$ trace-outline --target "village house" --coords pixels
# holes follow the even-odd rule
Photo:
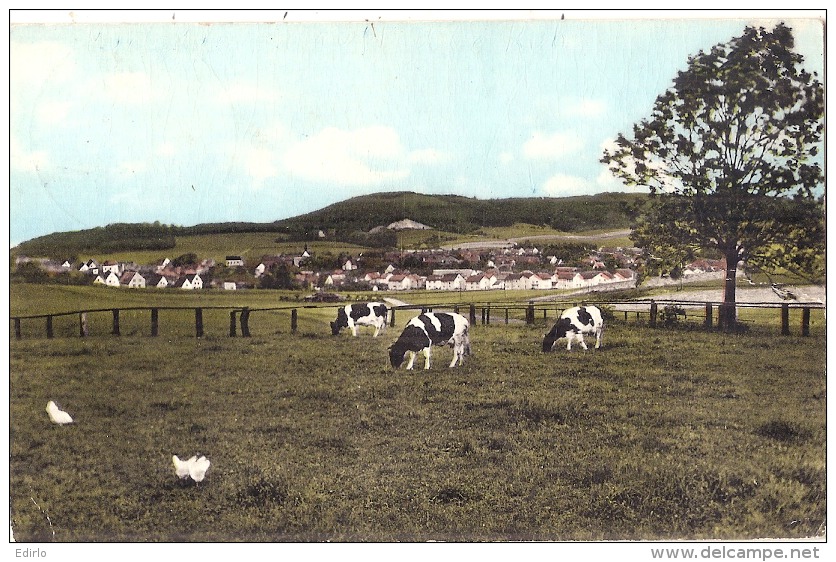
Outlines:
[[[120,277],[120,286],[131,288],[146,288],[146,280],[139,272],[127,270]]]
[[[94,260],[90,259],[82,264],[79,268],[80,272],[89,274],[93,275],[97,275],[100,271],[99,264]]]
[[[457,291],[466,290],[466,278],[459,273],[447,273],[449,274],[439,275],[434,274],[427,277],[425,287],[428,290]]]
[[[154,264],[154,271],[159,274],[167,267],[168,267],[171,262],[171,260],[167,257]]]
[[[150,288],[163,289],[169,287],[169,281],[164,275],[156,273],[144,274],[145,280],[145,287]]]
[[[546,273],[537,273],[530,277],[532,289],[539,290],[545,290],[553,288],[553,275]]]
[[[173,287],[185,290],[197,290],[203,288],[203,283],[199,274],[187,274],[178,278]]]
[[[632,280],[635,278],[635,274],[633,270],[627,269],[617,269],[613,275],[613,281],[619,281]]]
[[[106,286],[115,287],[120,287],[120,280],[118,275],[112,271],[108,271],[110,272],[104,273],[104,272],[96,274],[93,281],[94,284],[101,284]]]
[[[327,274],[323,283],[324,286],[334,287],[343,285],[346,281],[346,273],[342,270],[337,270]]]
[[[388,289],[394,291],[419,289],[422,285],[422,279],[418,275],[410,273],[398,274],[392,275],[388,278],[387,283]],[[424,286],[426,282],[425,279],[423,282]]]
[[[101,270],[103,273],[114,272],[118,277],[121,273],[121,267],[119,263],[108,260],[104,262],[101,266]]]
[[[480,273],[469,276],[466,280],[465,290],[470,291],[483,290],[487,290],[495,288],[496,276],[482,273]]]
[[[570,271],[556,271],[552,277],[552,286],[556,289],[565,289],[576,288],[582,281],[582,277],[577,272],[573,271],[569,267]]]
[[[225,261],[226,267],[230,268],[235,267],[244,267],[244,261],[242,257],[237,255],[230,255],[225,257]]]

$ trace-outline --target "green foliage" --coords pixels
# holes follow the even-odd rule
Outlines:
[[[822,187],[821,153],[824,101],[823,84],[802,68],[803,58],[793,51],[792,31],[781,23],[771,31],[747,26],[742,36],[690,58],[687,70],[678,73],[672,87],[657,98],[650,117],[635,125],[631,139],[619,134],[614,151],[605,150],[602,160],[612,173],[628,184],[646,186],[651,190],[650,207],[638,217],[633,239],[668,269],[674,269],[698,249],[718,251],[725,257],[731,274],[740,260],[771,268],[815,269],[824,247],[824,211],[815,195]],[[733,275],[729,274],[725,300],[734,302]]]
[[[174,267],[191,266],[197,264],[199,259],[197,255],[192,252],[191,252],[178,256],[172,260],[171,265]]]
[[[678,325],[680,316],[684,316],[686,313],[682,307],[677,305],[666,305],[659,313],[659,320],[661,324],[666,327],[672,327]]]
[[[266,289],[298,289],[299,287],[288,264],[281,263],[276,265],[262,275],[259,280],[259,288]]]
[[[64,259],[68,256],[96,253],[109,253],[133,250],[164,250],[173,248],[175,244],[174,230],[170,227],[156,223],[129,224],[119,223],[86,230],[53,234],[36,238],[21,244],[14,249],[18,255],[47,256],[57,259]]]
[[[540,254],[545,257],[554,256],[562,260],[566,266],[579,266],[582,264],[588,267],[588,263],[584,260],[589,257],[590,253],[597,250],[597,246],[589,243],[566,242],[555,244],[549,244],[543,247]]]

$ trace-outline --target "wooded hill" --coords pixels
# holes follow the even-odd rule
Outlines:
[[[615,193],[561,198],[531,198],[479,199],[453,195],[427,195],[410,192],[389,192],[356,197],[328,206],[320,210],[276,222],[291,232],[306,232],[331,231],[340,233],[363,232],[407,218],[432,227],[437,230],[462,234],[472,233],[483,227],[502,227],[522,223],[546,226],[568,232],[597,229],[617,229],[630,227],[626,205],[632,205],[647,196],[642,194]]]
[[[306,214],[269,223],[236,222],[208,223],[185,227],[152,223],[120,223],[78,231],[56,233],[32,239],[11,249],[11,255],[45,256],[63,259],[85,254],[103,254],[122,251],[172,249],[178,236],[193,236],[251,232],[273,232],[281,239],[316,240],[321,230],[331,240],[355,242],[372,246],[386,246],[389,236],[368,234],[374,229],[407,218],[443,231],[464,234],[473,233],[484,227],[502,227],[522,223],[544,226],[567,232],[600,229],[619,229],[631,226],[627,208],[647,196],[642,194],[614,193],[562,198],[535,198],[479,199],[453,195],[427,195],[410,192],[387,192],[355,197]]]

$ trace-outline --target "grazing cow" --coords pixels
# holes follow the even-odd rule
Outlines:
[[[431,345],[449,345],[453,347],[453,359],[449,366],[451,368],[463,362],[463,356],[471,354],[468,319],[458,313],[438,313],[423,313],[409,321],[398,339],[389,349],[390,361],[392,366],[396,369],[403,363],[406,353],[410,354],[406,370],[412,369],[414,361],[418,353],[423,351],[425,358],[425,370],[430,368]]]
[[[338,335],[341,328],[350,328],[354,337],[358,336],[357,325],[375,326],[375,331],[373,337],[377,337],[380,331],[385,329],[387,324],[388,310],[385,304],[381,302],[372,302],[368,303],[360,303],[350,304],[343,307],[339,308],[336,320],[330,323],[333,335]]]
[[[601,311],[595,306],[572,307],[564,311],[549,333],[545,335],[543,342],[543,352],[550,352],[558,338],[567,337],[567,350],[571,350],[573,340],[578,341],[584,350],[588,349],[582,334],[595,334],[596,338],[595,348],[598,349],[602,346],[603,322]]]

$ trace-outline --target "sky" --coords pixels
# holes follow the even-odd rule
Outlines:
[[[569,196],[636,189],[623,187],[599,161],[604,148],[649,114],[655,100],[687,66],[688,57],[741,35],[746,25],[772,27],[782,20],[792,28],[806,67],[823,79],[823,11],[682,12],[489,12],[394,12],[152,12],[107,14],[62,12],[12,12],[10,25],[9,246],[53,232],[82,230],[117,222],[152,222],[188,226],[201,223],[236,221],[269,222],[315,210],[350,197],[384,191],[410,191],[484,198]]]

